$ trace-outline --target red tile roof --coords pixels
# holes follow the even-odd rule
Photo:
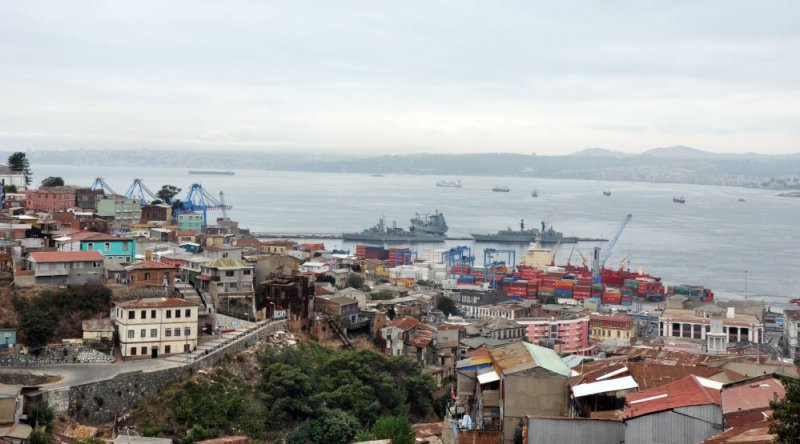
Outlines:
[[[29,258],[33,261],[39,263],[64,262],[78,262],[103,261],[103,255],[98,251],[85,251],[67,252],[55,251],[53,252],[34,252],[30,253]]]
[[[142,299],[138,299],[127,301],[114,302],[114,304],[122,308],[158,308],[165,307],[163,308],[178,307],[194,307],[199,305],[184,299],[170,298],[146,298]]]
[[[720,390],[704,385],[705,382],[715,383],[695,376],[688,376],[675,382],[651,389],[629,394],[626,397],[624,410],[626,419],[630,419],[649,414],[681,407],[715,404],[720,406]]]

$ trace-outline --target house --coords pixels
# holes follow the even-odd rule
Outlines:
[[[723,386],[721,392],[721,404],[725,428],[738,427],[764,420],[771,414],[770,402],[782,400],[786,395],[786,391],[780,380],[770,375],[765,375],[757,377],[729,383]]]
[[[211,245],[203,248],[203,255],[211,259],[231,259],[242,260],[242,247],[227,245]]]
[[[96,251],[101,252],[106,260],[114,260],[118,262],[128,263],[136,261],[136,242],[133,240],[107,234],[100,233],[96,233],[92,235],[83,237],[80,241],[80,251]]]
[[[177,225],[179,230],[185,230],[198,232],[202,232],[205,222],[203,219],[203,214],[195,212],[182,212],[177,215],[176,219]]]
[[[316,311],[329,314],[340,320],[345,328],[352,328],[358,320],[359,310],[357,301],[345,296],[334,295],[325,297],[315,297],[314,302]]]
[[[0,328],[0,350],[6,348],[13,347],[17,342],[17,336],[15,328]]]
[[[96,213],[99,218],[109,220],[110,226],[115,229],[126,229],[141,222],[141,203],[135,199],[130,199],[117,195],[110,195],[105,198],[101,199],[97,202],[97,208]]]
[[[306,274],[321,275],[326,273],[330,271],[330,267],[327,263],[316,261],[309,261],[300,265],[299,269],[299,273]]]
[[[784,339],[783,337],[784,348],[791,358],[796,358],[800,356],[800,309],[788,309],[784,311]]]
[[[563,315],[559,318],[524,318],[514,321],[526,327],[526,333],[529,341],[536,344],[544,343],[551,344],[562,353],[585,355],[590,355],[594,353],[594,347],[589,341],[589,316]]]
[[[481,321],[475,323],[481,334],[481,336],[488,337],[495,339],[519,339],[525,336],[526,327],[512,320],[500,317]]]
[[[114,302],[111,312],[111,317],[119,342],[120,352],[123,358],[144,357],[156,358],[160,356],[181,353],[187,353],[196,349],[198,333],[198,304],[183,299],[169,298],[144,298],[127,301]]]
[[[0,442],[5,442],[17,444],[22,444],[28,442],[32,429],[29,425],[20,423],[20,420],[23,414],[23,405],[22,386],[0,384]]]
[[[178,274],[178,270],[175,265],[160,262],[150,261],[139,261],[125,267],[126,274],[130,280],[130,285],[141,286],[153,286],[170,287],[174,285],[174,281]]]
[[[189,243],[196,243],[198,233],[194,231],[190,230],[176,230],[176,240],[178,244]]]
[[[337,291],[337,296],[344,296],[356,300],[358,303],[359,308],[365,308],[368,300],[368,296],[366,292],[352,287],[348,287],[341,290]]]
[[[436,351],[433,345],[434,329],[431,327],[421,323],[416,318],[405,316],[400,316],[390,322],[380,330],[384,345],[385,353],[389,356],[405,356],[415,360],[423,366],[426,366],[437,362],[435,354]]]
[[[101,319],[90,319],[82,321],[83,340],[88,342],[97,341],[113,341],[113,326],[110,318],[103,318]]]
[[[166,224],[172,220],[172,206],[165,204],[153,204],[149,205],[141,206],[141,214],[140,223],[146,224],[152,222]]]
[[[19,189],[23,189],[26,185],[26,181],[25,174],[20,171],[14,171],[7,165],[0,165],[0,178],[6,186],[13,186]]]
[[[98,251],[74,252],[65,252],[55,251],[53,252],[32,252],[25,259],[27,269],[32,271],[36,284],[54,285],[75,284],[81,284],[91,281],[100,281],[104,280],[103,255]]]
[[[625,444],[647,444],[657,442],[684,443],[695,443],[700,442],[723,431],[723,419],[720,392],[722,384],[711,380],[692,375],[668,384],[651,389],[628,394],[625,400],[624,418],[625,426]]]
[[[197,277],[200,282],[200,290],[210,296],[217,311],[232,313],[229,309],[232,304],[237,311],[237,314],[245,314],[250,316],[254,310],[252,302],[254,294],[254,276],[253,267],[245,261],[237,259],[226,258],[213,260],[200,264],[201,273]],[[237,302],[232,300],[243,300]]]
[[[268,254],[275,254],[282,255],[287,253],[287,251],[292,250],[296,248],[296,243],[292,241],[288,240],[271,240],[269,241],[262,242],[262,252]]]

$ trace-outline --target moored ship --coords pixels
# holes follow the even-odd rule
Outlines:
[[[510,188],[506,186],[496,186],[492,188],[493,193],[494,192],[510,192]]]
[[[578,237],[565,236],[560,232],[555,231],[552,227],[547,227],[543,220],[541,230],[534,228],[525,230],[524,220],[521,220],[519,230],[513,230],[509,227],[508,229],[499,231],[493,234],[488,234],[470,233],[475,241],[482,242],[509,243],[529,243],[539,236],[541,244],[566,243],[578,243]]]
[[[459,188],[463,186],[460,180],[441,180],[436,183],[437,188],[438,187],[454,187]]]
[[[673,202],[676,203],[684,204],[686,201],[684,197],[682,196],[678,197],[673,197]]]
[[[437,210],[433,215],[423,215],[417,214],[410,220],[411,224],[408,230],[402,228],[397,226],[396,222],[389,226],[386,223],[382,217],[376,225],[361,232],[357,233],[343,233],[342,238],[347,241],[384,242],[441,242],[445,240],[448,227],[445,220],[444,215]]]

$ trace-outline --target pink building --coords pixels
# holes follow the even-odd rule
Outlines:
[[[37,190],[26,190],[22,192],[25,194],[25,208],[29,210],[44,211],[53,212],[65,210],[76,206],[76,194],[74,189],[69,187],[51,187]]]
[[[526,326],[526,334],[530,342],[536,344],[552,341],[557,352],[562,353],[584,355],[590,355],[594,354],[594,348],[589,339],[589,316],[569,316],[560,319],[552,318],[527,318],[517,319],[516,323]]]

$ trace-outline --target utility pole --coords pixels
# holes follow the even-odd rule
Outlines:
[[[748,272],[746,269],[744,272],[745,277],[744,296],[745,300],[747,299],[747,295],[748,291],[747,287],[748,281],[747,283]]]

